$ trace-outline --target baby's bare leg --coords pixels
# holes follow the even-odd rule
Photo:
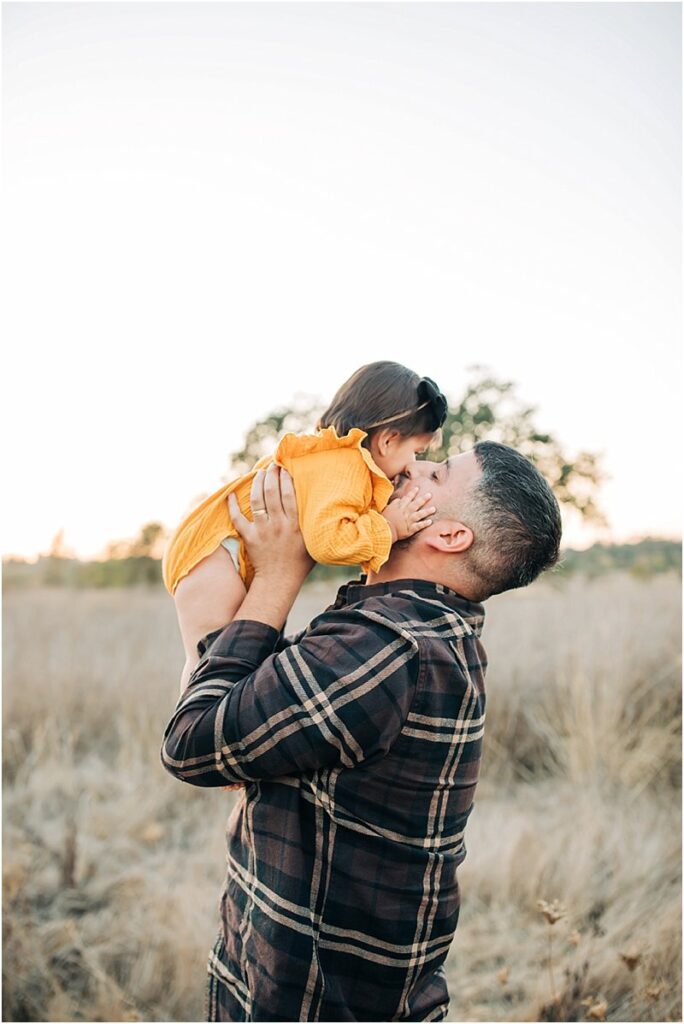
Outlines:
[[[186,655],[186,660],[184,664],[180,680],[179,694],[182,695],[187,687],[193,669],[198,661],[197,657],[193,660],[190,656]]]
[[[197,642],[208,633],[230,623],[245,598],[246,589],[228,552],[221,546],[201,562],[179,582],[174,595],[175,603],[186,659],[181,678],[180,691],[184,691],[190,676],[199,659]]]
[[[197,642],[209,633],[230,623],[245,597],[246,589],[229,553],[221,546],[201,562],[185,577],[178,584],[174,597],[186,658],[180,681],[180,695],[186,689],[192,672],[199,660]],[[228,790],[243,788],[238,784],[222,787]]]

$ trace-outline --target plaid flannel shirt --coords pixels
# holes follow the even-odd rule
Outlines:
[[[254,621],[238,621],[206,639],[202,658],[165,731],[162,764],[179,779],[198,786],[246,785],[228,821],[227,879],[221,900],[222,928],[209,960],[208,1020],[243,1021],[443,1020],[449,1005],[443,965],[456,928],[460,901],[456,870],[465,856],[464,832],[479,772],[484,720],[484,652],[479,639],[485,612],[445,587],[416,579],[371,585],[349,584],[341,589],[337,601],[293,641],[284,641],[274,629]]]

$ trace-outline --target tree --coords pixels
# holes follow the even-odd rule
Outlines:
[[[74,560],[74,553],[65,543],[65,531],[61,527],[53,538],[47,556],[42,555],[40,560],[44,567],[44,580],[47,585],[62,585],[66,583],[70,575]]]
[[[53,537],[47,557],[55,559],[72,559],[74,556],[73,550],[66,545],[65,538],[65,532],[62,527]]]
[[[585,451],[571,455],[553,434],[539,429],[536,424],[536,408],[523,402],[516,393],[515,382],[497,379],[486,367],[474,366],[470,368],[472,379],[459,402],[450,403],[439,446],[429,452],[429,457],[437,461],[470,448],[480,440],[494,440],[510,445],[532,460],[552,486],[560,504],[566,508],[575,509],[583,519],[600,526],[605,520],[596,500],[597,491],[605,478],[599,454]],[[313,431],[317,419],[323,409],[322,404],[311,396],[297,395],[293,407],[282,407],[254,424],[247,432],[243,448],[231,455],[231,468],[236,473],[246,472],[259,459],[273,451],[284,431]]]
[[[104,560],[85,564],[81,569],[82,584],[99,587],[120,586],[130,586],[140,584],[156,584],[161,582],[161,569],[160,564],[167,532],[160,522],[151,522],[142,526],[135,539],[112,541],[106,547]]]
[[[261,458],[273,452],[283,434],[289,432],[299,433],[304,432],[312,433],[315,429],[315,425],[324,408],[320,400],[308,395],[299,394],[294,397],[293,407],[283,407],[270,413],[265,419],[256,422],[247,432],[242,450],[230,454],[231,470],[234,475],[245,473]]]
[[[525,404],[516,394],[514,382],[498,380],[485,367],[473,366],[470,371],[474,377],[460,402],[450,406],[442,432],[442,442],[438,449],[430,453],[430,457],[439,460],[469,449],[479,441],[492,440],[507,444],[519,451],[534,463],[552,487],[560,504],[574,509],[586,520],[600,526],[606,521],[596,502],[597,491],[605,478],[599,454],[582,451],[572,456],[551,433],[539,430],[535,421],[536,407]]]
[[[164,526],[158,522],[150,522],[141,527],[138,537],[131,543],[130,548],[129,555],[133,557],[161,557],[166,536],[166,532]]]
[[[137,537],[133,540],[117,540],[108,543],[105,548],[105,558],[110,561],[144,557],[151,558],[161,558],[167,533],[165,528],[160,522],[150,522],[141,527]]]

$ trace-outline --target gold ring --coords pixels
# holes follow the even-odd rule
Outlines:
[[[267,515],[267,513],[265,509],[253,509],[252,511],[253,517],[259,516],[262,515]]]

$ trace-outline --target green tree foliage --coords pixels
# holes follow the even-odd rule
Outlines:
[[[163,553],[164,545],[168,534],[162,523],[154,521],[143,525],[135,539],[118,540],[110,542],[105,548],[106,562],[113,562],[140,559],[160,559]]]
[[[62,527],[55,535],[50,546],[48,557],[57,559],[74,558],[72,550],[66,545],[65,538],[65,532]]]
[[[140,531],[137,538],[130,544],[129,557],[161,557],[166,536],[166,532],[164,526],[158,522],[151,522],[143,526]]]
[[[584,519],[599,525],[605,521],[597,502],[597,492],[604,477],[599,454],[584,451],[571,455],[554,435],[539,429],[536,422],[536,408],[523,402],[518,396],[513,382],[498,379],[484,367],[471,367],[471,380],[460,400],[453,403],[449,395],[449,411],[443,428],[441,444],[429,453],[429,458],[436,460],[470,449],[478,441],[495,440],[512,446],[531,459],[549,482],[562,506],[574,508]],[[234,473],[246,472],[259,459],[273,451],[284,431],[312,431],[324,407],[311,398],[300,396],[293,407],[282,407],[254,424],[247,432],[243,448],[231,454],[231,465]]]
[[[596,577],[612,571],[626,571],[638,578],[647,578],[655,574],[665,572],[673,572],[682,575],[682,544],[676,541],[654,538],[648,538],[636,543],[614,544],[598,543],[582,551],[568,550],[563,552],[559,573],[564,574],[580,573],[590,577]]]
[[[247,472],[261,458],[273,452],[283,434],[288,432],[299,433],[310,433],[314,431],[316,423],[324,408],[321,401],[311,396],[299,394],[295,398],[292,405],[279,408],[251,426],[246,434],[243,447],[230,455],[231,469],[231,477]]]
[[[442,444],[429,456],[437,460],[468,450],[479,441],[490,440],[510,445],[534,462],[552,487],[560,504],[576,509],[584,519],[597,525],[605,523],[605,518],[597,503],[597,491],[605,478],[599,454],[583,451],[571,455],[553,434],[539,429],[536,422],[536,408],[525,403],[517,396],[514,382],[498,379],[481,366],[470,368],[473,377],[459,403],[449,405],[447,419],[442,430]]]
[[[62,527],[55,535],[51,542],[50,548],[47,556],[41,556],[45,566],[45,582],[49,585],[59,585],[74,558],[73,553],[67,546],[65,542],[65,532]]]

